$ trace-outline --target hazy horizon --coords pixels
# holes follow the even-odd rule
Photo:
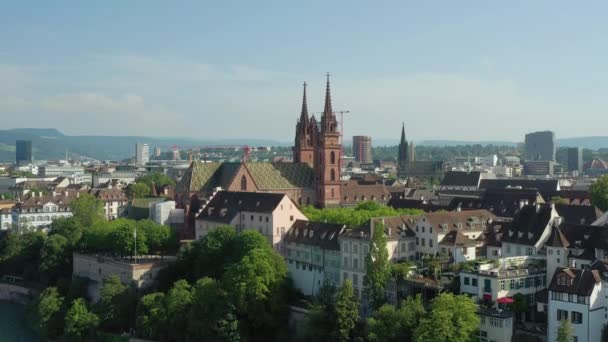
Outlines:
[[[555,1],[491,3],[481,1],[421,3],[395,1],[381,4],[313,1],[305,3],[272,2],[232,4],[193,2],[174,4],[144,1],[89,3],[58,1],[50,3],[15,3],[3,7],[0,54],[0,113],[5,127],[53,127],[69,135],[114,135],[211,139],[266,139],[291,142],[301,105],[302,81],[307,81],[310,112],[322,110],[325,71],[332,73],[332,98],[335,110],[351,110],[345,121],[345,136],[369,135],[380,141],[398,139],[403,121],[409,140],[505,141],[521,142],[526,132],[552,129],[557,138],[607,136],[602,120],[608,78],[603,64],[607,49],[604,42],[608,29],[604,17],[608,4],[601,2],[579,4]]]

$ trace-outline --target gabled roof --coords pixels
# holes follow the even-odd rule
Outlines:
[[[558,180],[550,179],[518,179],[513,178],[509,179],[482,179],[480,182],[480,188],[485,189],[499,189],[514,188],[531,189],[535,189],[542,193],[557,191],[559,188],[559,184]]]
[[[549,286],[549,291],[570,293],[582,296],[590,296],[596,284],[601,283],[601,277],[598,270],[567,268],[558,268],[554,274],[554,275]],[[564,285],[558,281],[560,277],[564,277],[570,285]]]
[[[323,249],[339,251],[340,247],[338,240],[339,235],[343,232],[346,226],[341,224],[337,224],[299,220],[296,220],[282,240],[286,243],[295,243],[316,246]]]
[[[217,187],[228,188],[233,181],[236,173],[244,167],[253,179],[258,189],[263,190],[275,190],[305,188],[312,188],[313,182],[313,170],[307,163],[286,163],[278,162],[274,163],[260,162],[251,162],[247,163],[231,162],[218,163],[220,162],[207,163],[195,161],[185,173],[176,187],[177,192],[208,192]]]
[[[449,212],[437,212],[429,213],[419,216],[424,220],[428,221],[429,224],[437,229],[448,231],[460,229],[471,230],[484,230],[486,226],[494,220],[496,216],[486,210],[481,209],[481,210],[455,211]]]
[[[599,209],[594,206],[580,205],[572,205],[558,204],[554,206],[559,216],[563,217],[566,223],[573,224],[590,224],[594,222],[604,214]]]
[[[204,209],[198,216],[197,219],[224,223],[230,223],[235,216],[244,211],[248,212],[269,213],[275,210],[286,195],[277,193],[251,192],[238,192],[220,191],[215,195]]]
[[[472,186],[477,187],[481,179],[481,172],[477,171],[465,172],[467,171],[450,171],[445,174],[440,186]]]
[[[546,227],[551,222],[552,209],[551,205],[542,204],[540,205],[528,205],[523,207],[519,212],[507,226],[502,237],[503,242],[515,243],[527,245],[535,245],[539,240]]]
[[[558,247],[567,248],[570,244],[570,243],[564,234],[559,227],[554,225],[552,228],[551,233],[548,239],[545,244],[546,246],[551,247]]]
[[[444,245],[462,247],[475,246],[477,243],[477,241],[469,238],[460,231],[455,230],[446,234],[443,239],[439,243],[440,245]]]

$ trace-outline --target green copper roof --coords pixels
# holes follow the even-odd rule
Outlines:
[[[304,188],[313,188],[313,170],[309,165],[302,163],[281,163],[249,162],[246,166],[259,189],[264,190]],[[240,163],[234,163],[230,162],[222,163],[210,163],[194,162],[177,185],[177,192],[183,192],[210,191],[215,187],[221,187],[225,189],[234,181],[234,176],[244,164]]]
[[[246,165],[252,176],[258,188],[265,190],[278,189],[305,188],[313,188],[313,171],[311,167],[304,163],[261,163],[247,163]]]

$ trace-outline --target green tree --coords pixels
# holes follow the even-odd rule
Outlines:
[[[454,295],[450,293],[442,293],[432,301],[430,314],[421,320],[414,333],[414,340],[418,342],[429,341],[446,342],[450,341],[459,342],[466,342],[470,341],[474,332],[478,329],[479,319],[476,313],[477,309],[476,306],[470,298],[464,295]]]
[[[189,338],[200,341],[220,339],[223,334],[226,338],[231,335],[234,327],[238,335],[238,321],[232,323],[231,319],[235,318],[231,305],[226,305],[227,299],[227,295],[219,282],[211,278],[201,278],[196,283],[193,290],[193,301],[190,313],[188,319],[188,326]],[[236,322],[236,327],[232,326]]]
[[[154,193],[158,194],[161,192],[161,188],[166,185],[175,186],[175,182],[171,178],[164,174],[156,172],[157,173],[152,173],[139,178],[136,182],[146,184],[150,190],[154,190]]]
[[[103,201],[90,194],[85,193],[81,193],[78,198],[71,201],[70,206],[73,217],[77,223],[86,228],[93,226],[97,222],[105,220],[105,216],[104,209],[105,205]]]
[[[146,184],[141,182],[137,182],[137,183],[132,184],[127,187],[127,193],[128,197],[132,199],[137,198],[144,198],[148,196],[150,196],[151,192],[150,186]]]
[[[159,339],[160,333],[164,330],[164,326],[167,319],[165,305],[164,307],[165,299],[165,294],[161,292],[156,292],[143,296],[138,303],[136,313],[136,331],[138,332],[138,336],[147,339]]]
[[[118,276],[111,276],[103,280],[103,285],[100,291],[100,299],[96,304],[94,309],[101,321],[101,325],[105,329],[116,332],[121,332],[127,330],[130,325],[133,297],[130,288],[122,284]]]
[[[167,322],[167,327],[168,335],[171,340],[181,341],[185,339],[188,321],[188,316],[192,304],[193,298],[191,286],[184,280],[178,280],[168,292],[165,298],[165,303]]]
[[[387,238],[384,232],[384,224],[378,223],[373,228],[373,234],[368,255],[366,257],[366,267],[367,273],[365,286],[365,291],[366,297],[370,300],[371,304],[374,309],[378,308],[384,304],[386,300],[385,290],[391,275],[391,267],[387,247]]]
[[[146,234],[143,234],[138,228],[136,221],[127,219],[118,219],[109,223],[110,228],[110,232],[107,237],[113,242],[113,252],[122,256],[130,256],[137,252],[137,255],[143,255],[148,253],[148,248],[146,238]],[[135,239],[135,232],[137,229],[137,235]],[[135,247],[137,242],[137,247]]]
[[[232,241],[230,246],[232,253],[230,262],[238,262],[246,255],[251,251],[255,249],[269,249],[270,247],[269,243],[266,237],[254,230],[247,230],[235,235]]]
[[[39,267],[41,280],[46,284],[54,282],[61,276],[68,276],[71,274],[72,254],[72,249],[70,248],[68,239],[61,235],[56,234],[48,237],[43,244],[40,253],[40,263]]]
[[[403,302],[399,308],[386,304],[381,307],[377,310],[373,312],[371,317],[367,319],[368,329],[368,341],[410,341],[414,330],[418,326],[420,319],[425,316],[425,311],[420,294],[414,298],[409,297]]]
[[[336,292],[336,288],[328,283],[326,281],[316,295],[307,315],[307,324],[308,328],[306,332],[306,336],[308,340],[318,341],[335,339],[336,321],[335,306]]]
[[[40,263],[40,251],[44,243],[46,235],[42,232],[36,231],[34,232],[26,232],[21,234],[14,232],[7,233],[0,241],[0,273],[24,277],[27,280],[39,280],[39,273],[38,266]]]
[[[56,287],[51,287],[43,290],[33,302],[28,305],[27,312],[28,321],[33,330],[44,340],[60,336],[63,330],[64,321],[63,320],[62,307],[64,302],[64,298],[59,293]]]
[[[68,244],[73,248],[78,246],[83,234],[83,227],[73,216],[68,218],[58,218],[52,222],[50,228],[49,232],[49,236],[54,235],[59,235],[64,237],[68,240]]]
[[[565,319],[560,321],[557,332],[557,337],[556,342],[570,342],[574,341],[572,334],[573,334],[573,329],[572,325],[568,319]]]
[[[72,302],[72,304],[66,313],[65,322],[65,336],[68,341],[79,341],[94,340],[96,334],[96,330],[99,325],[99,318],[93,312],[89,311],[83,298],[78,298]]]
[[[287,267],[282,257],[270,248],[258,248],[252,250],[238,262],[229,266],[222,279],[223,288],[230,289],[229,296],[231,302],[237,310],[237,314],[249,321],[248,328],[254,329],[275,327],[279,325],[279,319],[285,317],[286,303],[286,282],[288,275]]]
[[[148,219],[135,222],[139,231],[137,232],[144,233],[148,251],[155,254],[177,249],[178,242],[176,236],[172,232],[170,227],[158,224],[151,220]]]
[[[608,211],[608,175],[604,175],[600,177],[590,186],[589,191],[591,199],[592,204],[597,207],[603,211]]]
[[[529,306],[527,302],[526,297],[520,293],[518,293],[513,296],[514,301],[512,305],[512,309],[515,314],[515,315],[518,320],[522,320],[523,319],[522,315],[529,310]]]
[[[211,231],[202,239],[192,244],[192,248],[191,252],[188,256],[193,264],[194,279],[207,276],[219,279],[223,275],[228,264],[232,262],[241,260],[233,256],[241,252],[234,249],[233,242],[237,234],[233,226],[220,226]]]
[[[353,336],[353,334],[356,325],[359,320],[359,303],[354,293],[354,289],[350,280],[346,280],[337,294],[335,307],[336,315],[336,339],[339,341],[350,341]]]

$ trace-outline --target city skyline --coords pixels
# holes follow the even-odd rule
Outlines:
[[[449,3],[434,6],[394,3],[372,9],[355,5],[311,3],[297,7],[280,3],[229,7],[196,3],[165,7],[131,3],[118,6],[74,6],[67,1],[46,5],[12,4],[0,16],[6,27],[0,34],[4,43],[0,50],[0,111],[6,119],[5,128],[52,127],[71,135],[179,136],[210,139],[263,137],[289,142],[300,106],[301,82],[308,81],[310,112],[322,111],[325,72],[331,72],[334,108],[351,110],[345,121],[345,136],[370,135],[376,140],[398,138],[397,123],[405,122],[409,140],[469,140],[473,123],[477,140],[521,141],[527,131],[553,130],[559,138],[606,135],[601,125],[573,124],[571,118],[583,116],[590,122],[602,119],[603,90],[608,85],[601,65],[605,49],[601,43],[607,31],[601,14],[607,5],[599,3],[584,7],[567,4],[556,6],[548,2],[504,6],[479,2],[470,7]]]

